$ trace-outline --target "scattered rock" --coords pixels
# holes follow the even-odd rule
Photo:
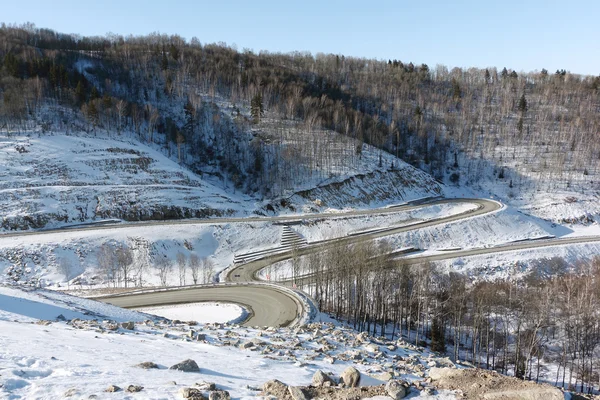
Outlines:
[[[156,363],[147,361],[148,362],[143,362],[139,364],[138,364],[135,366],[141,368],[146,369],[158,369],[159,367]]]
[[[262,340],[257,337],[256,337],[251,340],[251,342],[256,346],[262,346],[267,345],[267,342],[266,342]]]
[[[242,349],[251,349],[255,347],[255,344],[253,342],[249,341],[250,342],[245,342],[239,345],[241,346],[238,346]]]
[[[382,373],[374,376],[374,378],[375,378],[382,381],[389,381],[393,379],[393,377],[392,373],[388,372],[384,372]]]
[[[77,394],[78,392],[79,391],[75,388],[71,388],[65,392],[64,397],[71,397]]]
[[[330,356],[326,356],[325,358],[324,356],[324,361],[330,364],[334,364],[335,360],[334,358]]]
[[[110,385],[105,391],[106,392],[117,392],[123,390],[118,386],[114,385]]]
[[[344,370],[341,376],[341,379],[345,386],[350,387],[356,387],[359,385],[361,376],[359,371],[355,368],[351,366]]]
[[[323,386],[328,382],[332,385],[336,384],[335,383],[332,378],[320,370],[317,370],[313,376],[312,379],[312,385],[318,387]]]
[[[216,391],[211,391],[209,394],[209,400],[229,400],[231,399],[230,395],[228,391],[218,390],[214,390]]]
[[[366,350],[372,353],[375,353],[379,351],[379,346],[375,344],[370,344],[366,345]]]
[[[356,339],[360,342],[364,342],[362,343],[368,342],[368,333],[364,332],[360,332],[356,337]]]
[[[288,391],[291,396],[293,400],[308,400],[308,399],[305,394],[304,394],[300,388],[292,386],[288,386]]]
[[[193,388],[188,388],[190,387],[186,388],[182,388],[179,392],[182,396],[185,399],[202,400],[206,400],[206,398],[199,389]]]
[[[265,394],[270,395],[276,396],[278,398],[284,398],[288,391],[287,388],[289,387],[284,383],[275,379],[276,380],[271,380],[267,382],[263,385],[262,390]]]
[[[144,389],[143,388],[142,386],[133,385],[129,385],[126,389],[127,392],[131,393],[135,393],[139,392]]]
[[[216,384],[211,382],[201,382],[194,384],[201,390],[208,390],[206,391],[212,390],[216,390]]]
[[[200,372],[200,370],[197,364],[194,360],[188,359],[187,359],[170,367],[169,369],[173,370],[177,370],[185,372]]]
[[[135,326],[134,322],[130,321],[126,322],[123,322],[120,324],[122,328],[129,330],[134,330]]]
[[[407,393],[406,386],[401,382],[397,380],[389,380],[385,386],[385,389],[387,393],[392,399],[397,400],[401,399],[405,397]]]

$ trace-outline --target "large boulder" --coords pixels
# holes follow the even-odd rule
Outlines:
[[[177,370],[185,372],[200,372],[200,369],[195,361],[190,359],[187,359],[170,367],[169,369],[173,370]]]
[[[341,376],[341,379],[345,386],[350,387],[356,387],[359,385],[361,376],[359,371],[355,368],[351,366],[350,366],[344,370]]]

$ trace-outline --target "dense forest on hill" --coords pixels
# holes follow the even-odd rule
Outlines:
[[[188,41],[175,35],[80,37],[29,26],[1,26],[0,31],[0,130],[9,133],[29,128],[34,120],[47,131],[80,129],[136,132],[142,139],[176,149],[180,161],[198,169],[211,164],[241,189],[252,192],[260,189],[280,175],[289,180],[303,172],[291,161],[300,159],[312,168],[351,162],[361,156],[362,143],[373,145],[412,164],[446,182],[475,185],[489,178],[516,189],[561,189],[570,188],[598,190],[600,155],[600,77],[574,75],[564,70],[522,73],[507,68],[467,69],[426,66],[395,60],[382,61],[329,54],[251,52],[217,44],[202,44],[196,37]],[[332,161],[330,131],[337,131],[351,150],[343,153],[347,160]],[[282,143],[286,137],[288,146],[273,149],[273,144]],[[222,113],[225,104],[235,110],[229,115]]]

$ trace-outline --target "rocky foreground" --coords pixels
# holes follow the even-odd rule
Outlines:
[[[443,398],[560,400],[564,398],[563,393],[555,388],[500,375],[494,372],[468,368],[401,340],[377,338],[329,323],[311,323],[296,329],[248,328],[225,324],[196,325],[192,322],[161,320],[147,320],[143,322],[123,322],[74,319],[63,323],[76,329],[91,330],[102,335],[153,333],[170,340],[193,344],[198,342],[219,347],[229,347],[240,352],[252,352],[270,360],[292,364],[301,369],[316,368],[311,381],[303,385],[289,385],[281,380],[274,379],[257,386],[247,385],[247,389],[260,398],[290,400],[328,399],[349,400],[369,399],[394,400],[415,396],[436,398],[442,392]],[[182,386],[171,380],[172,392],[178,398],[201,400],[229,400],[233,395],[220,383],[198,379],[194,384]],[[203,377],[202,360],[186,359],[167,368],[157,354],[153,359],[131,366],[135,368],[179,371]],[[142,392],[145,387],[133,384],[121,387],[112,383],[104,392]],[[66,398],[81,393],[76,386],[65,393]],[[39,321],[44,326],[61,322]],[[232,372],[244,366],[232,366]]]

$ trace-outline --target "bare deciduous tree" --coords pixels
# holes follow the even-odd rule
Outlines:
[[[198,281],[200,277],[201,267],[202,269],[202,264],[200,259],[197,254],[191,254],[189,260],[189,267],[191,272],[192,278],[194,285],[198,284]]]
[[[179,277],[179,285],[182,286],[186,284],[187,261],[187,258],[184,253],[178,252],[176,256],[176,261],[178,269]]]
[[[170,273],[172,269],[172,263],[164,256],[158,256],[156,260],[154,265],[157,270],[157,274],[160,280],[161,286],[167,286],[168,278]]]

